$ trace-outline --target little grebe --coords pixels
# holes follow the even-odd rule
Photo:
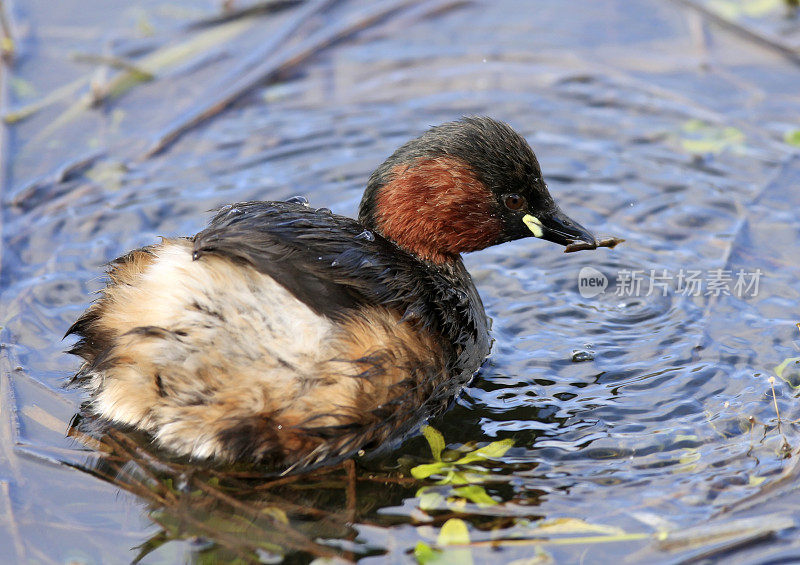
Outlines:
[[[249,461],[296,469],[338,460],[408,432],[422,420],[445,408],[457,389],[469,380],[489,353],[489,341],[485,309],[459,254],[532,235],[567,246],[597,247],[595,237],[561,212],[548,192],[537,159],[526,141],[509,126],[486,117],[471,117],[437,126],[399,148],[371,175],[360,208],[358,221],[309,207],[303,198],[282,202],[245,202],[223,207],[205,229],[192,238],[169,239],[129,253],[111,262],[108,285],[100,297],[67,332],[81,337],[71,351],[85,359],[73,381],[91,392],[85,409],[106,420],[144,430],[174,454],[221,461]]]

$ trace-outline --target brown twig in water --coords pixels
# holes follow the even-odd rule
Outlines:
[[[275,530],[282,535],[282,543],[286,543],[293,549],[307,552],[317,557],[329,558],[338,557],[339,553],[327,547],[315,543],[309,538],[290,526],[277,519],[272,519],[271,523]],[[194,478],[193,483],[207,494],[219,499],[233,508],[242,512],[254,520],[266,518],[267,515],[230,496],[218,489],[212,487],[200,480]]]
[[[209,525],[195,516],[198,510],[211,511],[214,503],[222,503],[242,514],[253,522],[270,516],[193,476],[188,478],[189,483],[200,489],[208,496],[197,500],[192,500],[192,509],[186,508],[187,498],[172,491],[165,482],[149,469],[147,462],[142,459],[143,452],[132,440],[116,430],[111,429],[102,439],[113,451],[122,455],[122,460],[111,467],[114,477],[97,469],[88,469],[89,473],[122,488],[148,502],[173,512],[190,527],[234,552],[247,563],[253,558],[240,538]],[[277,520],[270,520],[274,532],[262,531],[263,538],[275,537],[272,542],[290,549],[308,553],[316,557],[329,558],[341,557],[338,551],[318,544],[289,525]],[[145,481],[127,471],[125,464],[129,461],[138,462],[136,469],[146,477]],[[166,531],[173,529],[174,525],[160,520],[157,514],[150,513],[149,518]],[[305,508],[297,507],[301,514]],[[154,485],[147,485],[150,480]]]
[[[138,461],[142,458],[136,456],[139,451],[138,446],[127,437],[113,429],[108,431],[105,441],[109,442],[114,450],[127,456],[134,461]],[[147,464],[141,464],[137,466],[148,478],[156,484],[162,484],[162,480],[149,469]],[[178,499],[169,489],[164,489],[164,494],[169,502],[174,502]],[[123,444],[124,443],[132,447],[128,450]]]
[[[231,7],[227,6],[227,2],[220,14],[202,18],[191,23],[188,27],[189,30],[200,29],[228,22],[237,19],[250,16],[268,13],[270,14],[280,12],[288,8],[295,6],[302,2],[299,0],[262,0],[264,1],[255,2],[241,8]]]
[[[270,61],[302,26],[324,9],[328,8],[334,0],[317,0],[306,5],[285,25],[266,42],[224,75],[212,88],[207,90],[205,98],[210,97],[210,101],[202,101],[199,106],[186,112],[167,127],[167,131],[161,135],[157,143],[146,152],[145,158],[150,157],[162,151],[180,137],[185,132],[222,111],[235,101],[248,92],[261,80],[259,71],[264,65],[263,60]],[[221,94],[211,95],[218,92]]]
[[[302,11],[293,21],[262,48],[256,52],[264,60],[251,70],[231,83],[231,72],[214,88],[221,88],[221,93],[212,101],[202,104],[186,113],[173,123],[146,152],[143,157],[149,158],[163,151],[185,133],[206,120],[218,114],[257,86],[271,79],[280,73],[297,66],[331,45],[372,25],[418,0],[395,0],[384,2],[351,19],[321,29],[310,36],[300,44],[282,51],[276,49],[287,40],[290,35],[318,11],[327,6],[330,1],[323,0]],[[247,61],[255,58],[251,56]]]
[[[776,412],[777,420],[777,428],[779,432],[783,435],[781,428],[781,419],[778,405],[774,386],[775,382],[775,378],[771,375],[768,380],[771,387],[771,390],[774,407]]]
[[[356,471],[355,462],[351,459],[349,459],[344,462],[344,466],[347,474],[347,487],[346,491],[347,511],[347,521],[350,523],[354,523],[356,519],[357,506]]]
[[[617,245],[625,241],[624,239],[613,237],[605,237],[597,240],[594,244],[581,241],[574,242],[567,245],[564,250],[564,253],[569,253],[584,250],[591,250],[602,247],[614,248]]]
[[[114,469],[116,476],[112,476],[106,473],[93,469],[80,468],[84,471],[100,479],[125,490],[152,504],[154,503],[167,508],[174,501],[162,496],[157,492],[143,484],[135,477],[125,470],[124,465],[125,461],[122,464]]]
[[[268,490],[278,486],[290,484],[298,481],[302,479],[309,479],[321,475],[321,473],[316,472],[305,475],[300,474],[290,475],[266,482],[254,487],[254,491]]]
[[[784,457],[789,457],[791,454],[791,447],[781,427],[781,418],[775,391],[775,377],[770,375],[768,382],[770,383],[774,407],[776,412],[777,420],[777,429],[783,440],[783,444],[781,448]]]
[[[365,481],[385,484],[389,483],[398,484],[406,486],[419,486],[420,480],[409,477],[401,477],[379,476],[369,475],[365,476],[359,477],[359,481]]]
[[[410,9],[401,16],[397,18],[393,18],[383,29],[387,35],[402,33],[402,31],[422,20],[440,16],[458,8],[471,4],[473,0],[440,0],[426,3],[414,7]]]
[[[772,34],[766,34],[761,31],[754,30],[739,23],[725,18],[712,10],[694,0],[673,0],[698,12],[716,24],[739,35],[769,48],[779,53],[796,64],[800,64],[800,53],[795,49],[781,41],[780,37]]]
[[[278,496],[274,496],[269,494],[259,493],[260,498],[271,505],[291,514],[301,516],[308,516],[323,519],[330,519],[334,520],[345,521],[346,517],[342,514],[319,509],[309,506],[303,506],[290,502],[284,500]],[[257,493],[256,489],[249,489],[248,493]]]

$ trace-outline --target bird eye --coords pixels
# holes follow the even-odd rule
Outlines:
[[[504,203],[506,207],[512,210],[518,210],[522,209],[525,205],[525,198],[517,194],[509,194],[504,197]]]

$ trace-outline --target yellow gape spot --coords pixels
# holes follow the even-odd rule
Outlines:
[[[522,219],[526,226],[528,227],[535,237],[540,238],[543,236],[543,226],[541,221],[537,218],[527,213]]]

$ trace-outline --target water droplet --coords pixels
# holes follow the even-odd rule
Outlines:
[[[233,216],[241,214],[242,212],[239,208],[233,207],[227,212],[228,217],[229,216]]]
[[[372,232],[368,230],[364,230],[354,238],[369,241],[374,241],[375,237],[373,233]]]
[[[308,199],[304,196],[300,195],[296,195],[284,201],[292,204],[300,204],[308,208],[309,204]]]
[[[222,213],[228,212],[232,208],[232,204],[228,204],[220,208],[219,212]]]
[[[577,362],[592,361],[595,357],[593,352],[585,350],[574,350],[572,353],[572,361]]]
[[[335,260],[331,262],[331,267],[337,267],[339,264],[339,262]]]
[[[323,208],[325,207],[321,208],[317,208],[316,211],[318,213],[328,215],[332,215],[332,211],[328,208]]]

